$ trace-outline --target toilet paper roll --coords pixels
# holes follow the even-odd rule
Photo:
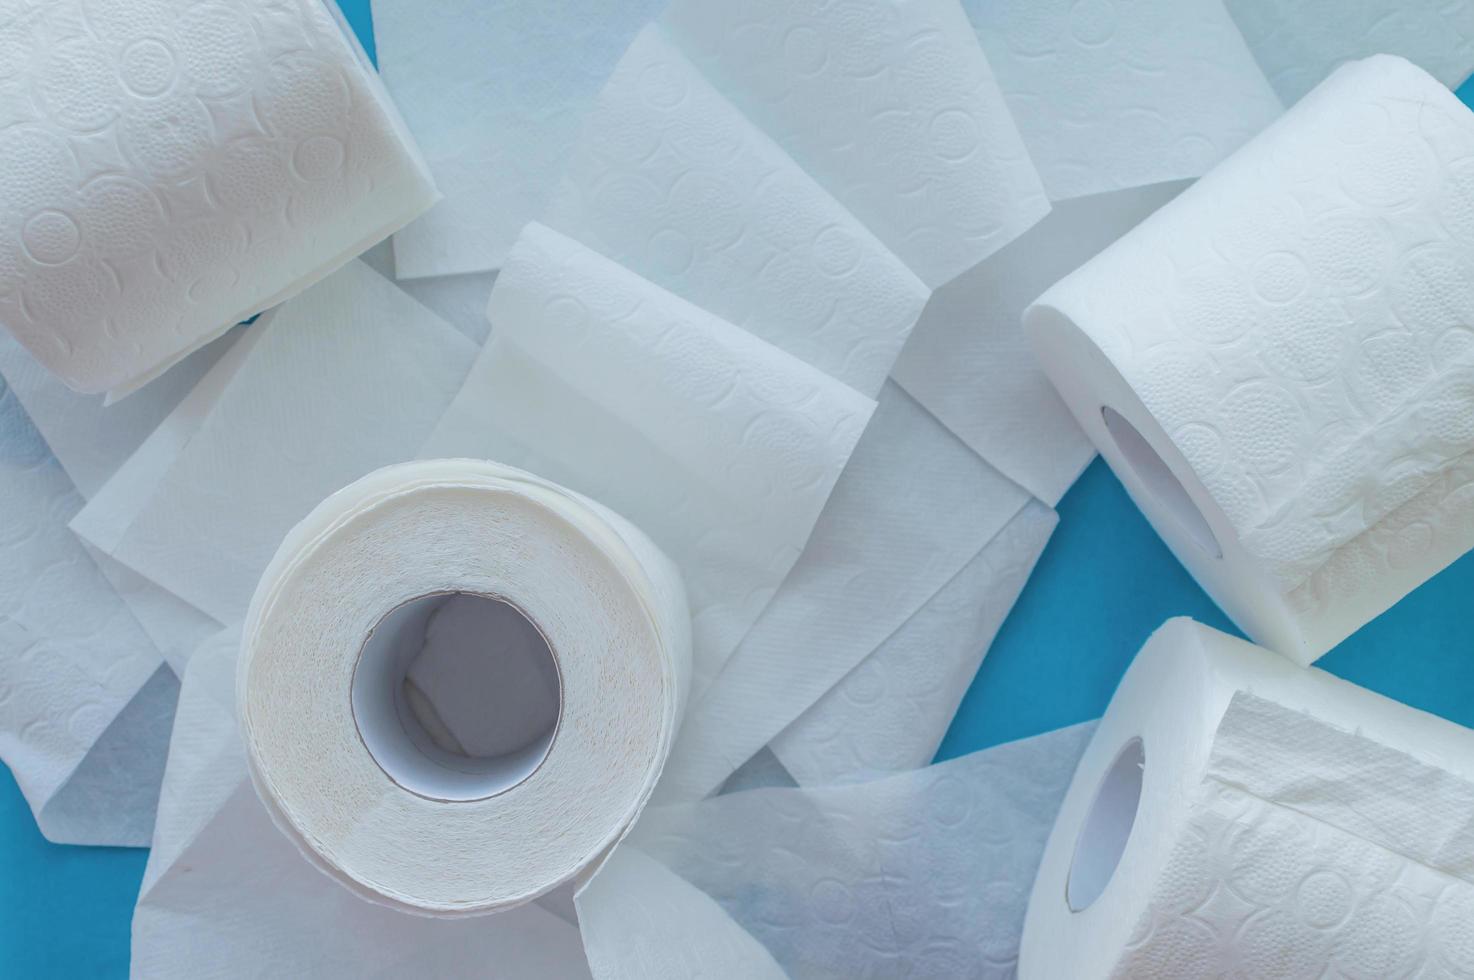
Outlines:
[[[7,18],[1,30],[0,155],[7,167],[0,189],[0,322],[65,383],[81,391],[127,393],[241,320],[298,292],[423,212],[436,198],[428,173],[367,60],[330,0],[212,0],[208,4],[181,0],[57,0]]]
[[[1378,57],[1346,66],[1212,173],[1047,292],[1024,317],[1046,371],[1071,410],[1168,544],[1218,604],[1256,641],[1308,664],[1474,545],[1474,116],[1435,80],[1400,58]]]
[[[237,688],[238,711],[256,790],[280,829],[321,869],[364,898],[405,911],[441,916],[485,913],[517,906],[591,872],[633,824],[655,784],[677,728],[689,679],[690,627],[683,588],[675,567],[637,529],[599,504],[521,471],[487,462],[440,460],[389,467],[367,476],[325,501],[289,534],[262,579],[244,625]],[[517,745],[502,731],[494,754],[459,745],[455,718],[437,715],[415,701],[414,664],[428,643],[445,644],[459,631],[468,686],[481,670],[489,697],[471,709],[495,714],[498,681],[546,704]],[[526,647],[527,623],[542,639],[543,677],[523,684],[504,645]],[[450,603],[479,602],[487,615],[473,631],[439,623]]]
[[[1154,633],[1127,673],[1081,761],[1052,831],[1030,899],[1019,960],[1021,978],[1090,977],[1176,978],[1247,976],[1268,980],[1320,976],[1467,976],[1474,972],[1474,839],[1467,816],[1474,807],[1474,732],[1374,694],[1318,670],[1303,670],[1261,649],[1182,618]]]

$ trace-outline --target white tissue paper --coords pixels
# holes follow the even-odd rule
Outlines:
[[[1273,980],[1308,977],[1464,976],[1474,972],[1474,847],[1467,818],[1474,801],[1474,733],[1184,619],[1177,619],[1155,632],[1126,674],[1082,759],[1044,853],[1023,933],[1020,978],[1119,977],[1184,980],[1231,975]]]
[[[540,217],[578,135],[583,117],[630,41],[659,11],[664,0],[538,0],[439,0],[431,6],[417,0],[371,0],[377,56],[385,81],[424,152],[444,199],[421,218],[394,236],[395,273],[400,279],[499,269],[524,224]]]
[[[194,978],[206,975],[387,975],[462,976],[494,970],[499,976],[576,978],[589,976],[576,928],[534,903],[487,918],[447,919],[408,915],[363,901],[311,866],[276,827],[251,787],[234,713],[237,633],[226,632],[195,653],[185,674],[159,807],[159,818],[133,926],[132,974],[154,978]]]
[[[1010,977],[1012,972],[1030,884],[1052,820],[1093,724],[1084,724],[986,750],[926,768],[856,785],[807,789],[756,789],[680,806],[651,808],[629,841],[717,901],[736,924],[761,943],[784,970],[793,977]],[[627,932],[617,943],[653,946],[662,934],[658,927]],[[598,880],[580,899],[580,916],[585,916]],[[600,961],[591,945],[590,962]]]
[[[73,528],[93,546],[223,623],[239,622],[261,573],[284,534],[326,495],[379,466],[412,458],[458,390],[474,358],[475,345],[361,263],[354,262],[252,326],[73,521]]]
[[[149,840],[178,685],[159,652],[66,525],[83,501],[8,387],[0,381],[0,496],[5,508],[0,529],[0,656],[5,668],[0,683],[0,755],[12,771],[44,835],[61,843],[145,846]]]
[[[928,298],[928,288],[851,214],[705,80],[657,24],[642,31],[621,60],[592,110],[563,179],[541,220],[663,288],[789,352],[870,396],[877,393]]]
[[[903,771],[924,766],[933,758],[984,656],[1028,579],[1059,519],[1052,509],[1031,500],[963,568],[881,644],[770,743],[772,752],[800,785],[812,786],[855,781],[882,773]]]
[[[932,288],[947,281],[1006,244],[1048,212],[1048,201],[1014,121],[961,7],[953,0],[872,0],[842,5],[784,0],[745,0],[739,3],[675,0],[661,19],[688,57],[716,87],[843,204]]]
[[[1135,0],[1124,5],[1103,0],[964,0],[964,4],[1051,201],[1199,176],[1273,120],[1284,110],[1224,7],[1223,0]]]
[[[1060,202],[1041,222],[986,262],[936,291],[893,371],[893,379],[980,456],[1050,506],[1055,505],[1096,453],[1045,375],[1019,324],[1023,311],[1040,293],[1180,192],[1184,184],[1172,183]]]
[[[703,690],[767,603],[797,558],[874,408],[874,402],[792,356],[671,294],[546,227],[530,225],[496,280],[488,311],[493,333],[462,389],[421,451],[421,457],[474,456],[518,466],[598,499],[639,525],[680,566],[690,597],[696,639],[693,692]]]
[[[657,796],[664,801],[699,799],[720,787],[730,774],[879,649],[1028,504],[1028,494],[989,467],[893,384],[882,390],[878,408],[819,518],[805,549],[775,595],[693,711],[672,756]],[[935,721],[914,722],[917,730],[945,724],[951,713],[939,704]],[[979,656],[986,643],[960,652],[963,658]],[[929,753],[904,768],[926,763]],[[938,648],[935,661],[951,659]]]
[[[329,497],[289,533],[262,578],[243,628],[236,697],[252,780],[278,827],[324,872],[363,898],[403,911],[442,916],[485,914],[524,904],[568,882],[586,879],[637,818],[659,777],[681,718],[690,678],[690,620],[679,572],[638,529],[601,505],[517,469],[473,460],[435,460],[385,467]],[[436,698],[431,705],[415,704],[414,694],[428,695],[413,666],[424,654],[460,664],[431,671],[457,675],[483,698]],[[529,714],[520,730],[472,741],[476,713],[503,714],[518,697],[548,709]],[[451,622],[475,606],[501,616],[465,625]],[[529,657],[547,662],[550,678]]]
[[[1293,4],[1271,0],[1223,0],[1275,89],[1288,104],[1300,98],[1343,62],[1382,53],[1405,57],[1454,89],[1474,71],[1474,4],[1467,0],[1299,0]]]
[[[425,210],[436,197],[430,178],[376,76],[331,1],[307,0],[270,4],[241,0],[196,4],[178,0],[120,0],[101,5],[59,0],[12,12],[5,26],[7,77],[0,89],[6,176],[0,190],[0,321],[41,363],[78,391],[128,393],[235,324],[308,286]]]
[[[1474,545],[1474,156],[1474,116],[1438,82],[1401,59],[1379,57],[1344,67],[1245,148],[1043,296],[1025,317],[1043,364],[1076,417],[1173,551],[1230,617],[1259,642],[1303,663],[1312,661]]]

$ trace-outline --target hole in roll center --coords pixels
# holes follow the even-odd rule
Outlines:
[[[1198,547],[1213,558],[1222,558],[1222,549],[1206,518],[1181,482],[1156,450],[1131,422],[1113,408],[1106,406],[1101,411],[1106,428],[1126,463],[1139,479],[1148,492]]]
[[[427,798],[446,801],[470,801],[497,795],[523,782],[539,768],[552,745],[562,714],[562,681],[554,651],[537,625],[516,605],[500,597],[470,592],[439,592],[407,600],[385,614],[365,638],[352,678],[351,697],[354,722],[366,749],[385,774],[404,789]]]
[[[1145,765],[1144,742],[1136,736],[1125,744],[1105,774],[1080,830],[1066,882],[1066,902],[1072,912],[1083,911],[1096,901],[1110,881],[1121,859],[1133,828],[1139,806]]]

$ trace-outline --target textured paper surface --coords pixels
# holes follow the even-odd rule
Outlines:
[[[1454,89],[1474,71],[1474,5],[1467,0],[1305,0],[1295,3],[1276,3],[1271,0],[1223,0],[1274,87],[1288,104],[1299,99],[1343,62],[1376,54],[1394,54],[1408,59]]]
[[[310,0],[267,6],[239,0],[192,4],[179,0],[121,0],[101,5],[61,0],[13,9],[4,30],[8,78],[0,89],[7,177],[0,189],[0,321],[48,368],[77,390],[131,390],[237,322],[296,293],[419,214],[434,200],[434,189],[376,77],[329,4]]]
[[[751,332],[872,397],[877,393],[927,299],[928,290],[897,257],[701,76],[658,25],[640,33],[600,95],[543,221],[685,300]]]
[[[523,226],[541,215],[577,137],[585,113],[628,44],[661,8],[660,0],[539,0],[439,0],[431,7],[418,0],[372,0],[372,12],[377,53],[384,80],[421,147],[444,199],[425,215],[393,237],[397,277],[437,276],[499,268]]]
[[[6,667],[0,683],[0,750],[46,836],[59,842],[142,846],[148,843],[177,684],[157,650],[65,524],[82,505],[82,499],[7,386],[0,381],[0,497],[5,503],[0,539],[0,651]]]
[[[146,445],[80,514],[72,526],[93,545],[222,622],[239,620],[258,579],[285,532],[325,496],[379,466],[411,458],[458,389],[475,355],[475,345],[362,264],[355,262],[257,324],[215,368],[168,422],[182,430],[175,445]]]
[[[1042,371],[1019,322],[1025,307],[1052,284],[1171,198],[1183,185],[1169,184],[1061,202],[1046,218],[989,260],[936,292],[892,373],[896,381],[979,455],[1052,507],[1094,456],[1094,449]]]
[[[1024,507],[1029,496],[978,458],[893,384],[883,389],[878,409],[817,522],[805,551],[705,696],[699,700],[675,750],[658,793],[665,800],[698,799],[715,790],[743,762],[782,731],[892,635]]]
[[[1123,5],[1101,0],[963,0],[965,6],[1051,201],[1199,176],[1282,113],[1281,106],[1220,0],[1137,0]],[[1327,9],[1324,20],[1335,23],[1337,16]]]
[[[530,225],[500,275],[491,298],[492,336],[455,401],[420,452],[423,457],[466,456],[494,459],[529,470],[602,502],[643,529],[680,566],[690,598],[696,639],[693,693],[704,689],[792,567],[874,407],[874,402],[788,354],[654,286],[553,231]]]
[[[812,786],[855,781],[878,774],[920,768],[932,759],[997,632],[1023,588],[1059,519],[1054,511],[1032,500],[945,585],[853,670],[832,687],[770,744],[775,756],[801,785]]]
[[[1049,204],[1015,123],[960,6],[952,0],[920,0],[904,4],[874,0],[845,5],[767,0],[723,4],[676,0],[661,18],[687,55],[716,86],[933,288],[993,253],[1044,215]]]
[[[409,972],[430,976],[460,976],[494,970],[501,976],[577,978],[588,975],[575,927],[536,905],[473,921],[436,920],[403,914],[362,901],[313,868],[276,828],[251,789],[233,711],[234,637],[226,634],[195,655],[187,672],[161,800],[158,828],[133,923],[132,972],[139,976],[188,978],[256,972],[272,975],[391,975]]]
[[[576,901],[583,941],[593,975],[603,980],[646,978],[653,980],[682,980],[693,977],[740,977],[755,980],[779,980],[787,976],[764,947],[739,925],[709,896],[636,847],[627,845],[620,848]]]
[[[599,504],[532,474],[484,460],[426,460],[379,469],[328,498],[290,531],[261,578],[243,627],[235,698],[253,785],[280,830],[335,881],[367,900],[409,913],[451,918],[504,912],[591,874],[637,819],[656,782],[678,728],[690,679],[691,632],[679,571],[639,530]],[[408,662],[447,638],[436,636],[460,596],[423,609],[418,627],[385,619],[419,599],[449,593],[500,597],[543,633],[545,658],[557,675],[556,710],[546,721],[542,754],[490,761],[435,750],[409,720],[402,689]],[[465,654],[484,656],[501,634],[486,630]],[[443,700],[433,706],[444,719],[456,705]],[[368,637],[391,638],[371,654]],[[303,732],[312,732],[311,752],[303,753]]]
[[[1028,891],[1050,822],[1092,726],[1087,724],[1000,746],[931,767],[858,785],[809,789],[759,789],[647,812],[631,841],[716,900],[736,922],[762,944],[791,976],[1011,976]]]
[[[1242,975],[1286,980],[1308,976],[1462,976],[1474,966],[1474,843],[1468,832],[1468,804],[1474,797],[1474,733],[1189,621],[1173,620],[1156,633],[1133,662],[1081,762],[1043,857],[1024,934],[1019,976],[1191,978]],[[1088,808],[1120,748],[1134,737],[1144,746],[1141,799],[1119,864],[1095,903],[1076,913],[1066,906],[1065,886]]]
[[[1047,293],[1027,316],[1045,364],[1080,423],[1120,474],[1128,465],[1101,417],[1103,404],[1124,415],[1174,471],[1217,542],[1200,547],[1134,472],[1122,476],[1130,491],[1206,590],[1253,638],[1308,663],[1474,544],[1474,493],[1468,484],[1474,435],[1474,203],[1474,115],[1436,81],[1401,59],[1381,57],[1346,66],[1240,152]],[[1406,521],[1405,506],[1427,520]]]

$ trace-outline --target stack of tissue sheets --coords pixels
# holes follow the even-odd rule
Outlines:
[[[1054,529],[1054,506],[1094,452],[1026,349],[1018,315],[1042,290],[1119,237],[1265,126],[1340,61],[1377,50],[1404,54],[1454,84],[1474,66],[1469,2],[1364,0],[1337,14],[1263,0],[903,0],[445,1],[373,0],[383,77],[445,200],[360,261],[297,270],[300,293],[111,406],[73,392],[0,333],[0,749],[48,838],[73,843],[153,845],[134,921],[133,966],[139,976],[497,973],[515,977],[1012,976],[1034,870],[1091,728],[1081,725],[929,766],[961,697]],[[619,510],[680,566],[691,600],[695,644],[691,703],[649,810],[584,887],[474,921],[419,918],[365,903],[317,871],[278,830],[252,790],[232,704],[240,619],[282,536],[329,494],[385,464],[447,455],[487,458],[532,471]],[[372,243],[429,200],[412,143],[390,154],[406,187],[346,249]],[[0,11],[0,54],[35,36],[41,5],[22,1]],[[319,0],[232,0],[272,25],[331,9]],[[0,104],[23,137],[32,99],[23,74],[0,67]],[[42,243],[40,260],[69,241],[46,212],[0,215]],[[121,57],[150,79],[176,70],[130,34]],[[205,177],[164,214],[169,228],[216,200]],[[81,165],[105,166],[109,147],[105,127],[80,126]],[[241,89],[210,117],[217,122],[250,118],[252,93]],[[0,206],[29,205],[24,176],[0,176]],[[70,79],[66,112],[87,110],[91,76]],[[0,240],[0,304],[14,301],[5,252]],[[63,26],[92,36],[91,3]]]

